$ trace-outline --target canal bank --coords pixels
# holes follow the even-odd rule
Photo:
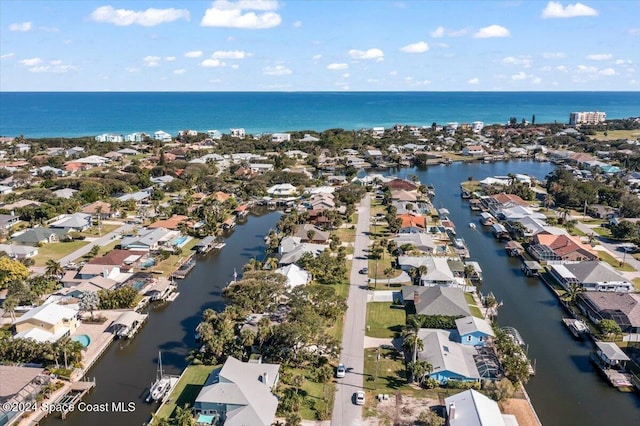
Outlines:
[[[594,369],[588,360],[592,349],[591,343],[574,340],[562,323],[563,310],[555,296],[539,279],[525,277],[520,269],[520,261],[506,255],[503,242],[496,241],[489,228],[478,225],[476,230],[469,228],[468,223],[479,223],[476,212],[471,211],[467,201],[460,198],[459,184],[471,177],[481,180],[485,177],[513,173],[529,174],[538,178],[544,178],[553,168],[552,164],[524,161],[512,161],[487,164],[475,163],[456,163],[450,166],[435,166],[422,169],[417,168],[392,170],[388,173],[404,177],[414,174],[424,183],[435,185],[436,195],[433,202],[436,208],[445,207],[450,211],[450,217],[456,225],[456,233],[465,239],[471,254],[471,260],[478,261],[483,271],[483,283],[480,289],[484,294],[492,292],[503,305],[499,311],[498,320],[500,324],[515,327],[520,333],[528,346],[529,357],[536,362],[536,376],[531,378],[526,388],[542,424],[546,426],[561,425],[599,426],[636,424],[640,418],[640,398],[635,394],[621,393],[609,386]]]
[[[220,251],[214,250],[207,255],[199,258],[196,266],[186,279],[178,281],[180,296],[172,302],[151,310],[148,322],[134,339],[115,341],[87,375],[96,379],[96,388],[83,399],[88,405],[117,402],[133,402],[136,410],[125,412],[73,412],[64,422],[54,415],[47,418],[43,424],[48,425],[84,426],[141,425],[148,420],[158,405],[144,403],[151,383],[155,380],[159,350],[162,354],[163,368],[167,374],[179,374],[187,364],[186,357],[191,349],[196,348],[195,328],[200,321],[203,310],[208,308],[219,310],[224,308],[225,303],[221,293],[223,288],[232,278],[234,269],[241,271],[244,264],[251,258],[261,259],[264,254],[264,237],[270,228],[274,228],[280,216],[279,212],[268,212],[261,215],[251,215],[246,223],[236,227],[233,233],[226,238],[226,246]]]

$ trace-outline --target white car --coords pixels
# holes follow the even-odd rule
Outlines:
[[[355,395],[355,404],[358,405],[364,405],[365,403],[365,393],[362,391],[357,391]]]
[[[346,373],[346,369],[344,365],[345,364],[340,363],[337,368],[336,371],[336,376],[337,378],[341,378],[345,377]]]

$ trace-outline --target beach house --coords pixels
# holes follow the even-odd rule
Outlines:
[[[31,309],[23,315],[16,319],[13,324],[16,331],[14,338],[30,338],[40,342],[55,342],[64,336],[68,336],[75,332],[79,325],[78,316],[78,312],[74,309],[54,303],[47,303]]]

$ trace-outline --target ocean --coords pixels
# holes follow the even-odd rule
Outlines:
[[[93,136],[104,133],[125,134],[136,132],[152,133],[161,129],[175,136],[178,131],[188,129],[203,131],[214,129],[227,134],[230,128],[244,128],[248,134],[295,131],[321,131],[334,128],[355,129],[383,126],[387,128],[396,124],[427,126],[436,123],[481,121],[486,124],[505,123],[512,117],[532,121],[534,114],[536,123],[567,123],[571,111],[604,111],[608,118],[640,117],[640,92],[0,92],[0,136],[23,136],[32,138]]]

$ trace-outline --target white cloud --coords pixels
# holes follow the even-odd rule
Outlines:
[[[155,67],[159,66],[159,63],[161,59],[159,56],[147,56],[142,59],[147,67]]]
[[[201,26],[216,27],[222,27],[248,29],[265,29],[278,26],[281,22],[281,16],[273,11],[278,9],[279,5],[277,0],[244,0],[233,2],[226,0],[215,0],[211,7],[206,10],[201,22]],[[253,12],[258,10],[260,13]]]
[[[570,18],[584,16],[597,16],[599,11],[581,3],[570,4],[565,7],[564,8],[560,2],[550,1],[542,12],[541,17],[546,19],[549,18]]]
[[[293,27],[296,28],[301,28],[303,24],[302,25],[302,21],[298,20],[293,23]]]
[[[616,71],[612,68],[606,68],[599,71],[599,74],[606,76],[612,76],[617,75]]]
[[[204,52],[200,51],[189,51],[184,54],[185,57],[192,58],[197,58],[202,56]]]
[[[38,65],[33,67],[29,69],[30,72],[39,73],[65,73],[71,71],[76,71],[80,69],[74,65],[68,64],[63,64],[61,60],[52,60],[46,65]]]
[[[346,73],[342,74],[342,77],[345,78],[349,78],[350,76],[350,74],[349,73]]]
[[[328,71],[329,70],[340,70],[347,69],[349,68],[348,64],[344,63],[332,63],[327,66]]]
[[[190,21],[190,12],[186,9],[173,9],[175,8],[160,9],[150,8],[143,11],[137,11],[126,9],[114,9],[111,5],[100,7],[93,11],[90,16],[92,20],[102,23],[110,23],[119,26],[127,26],[135,24],[147,27],[159,25],[160,24],[173,22],[182,19]]]
[[[568,68],[564,65],[561,65],[556,67],[556,70],[563,72],[568,72]]]
[[[322,55],[321,54],[317,54],[313,56],[312,55],[312,60],[316,61],[321,59],[322,57]]]
[[[239,69],[239,65],[237,64],[232,64],[231,67],[233,69]]]
[[[212,58],[217,59],[243,59],[249,56],[250,56],[250,54],[244,51],[215,51],[211,56]]]
[[[508,65],[520,65],[524,67],[525,68],[530,68],[531,66],[531,58],[526,56],[520,56],[516,57],[510,56],[502,59],[501,63]]]
[[[566,57],[566,54],[563,52],[546,52],[542,53],[543,58],[548,59],[561,59]]]
[[[479,84],[479,78],[475,77],[470,79],[467,81],[468,84],[475,85]]]
[[[226,64],[218,59],[206,59],[202,61],[200,65],[204,67],[224,67]]]
[[[62,61],[60,60],[51,60],[50,63],[52,65],[61,65],[62,63]]]
[[[400,48],[401,51],[407,53],[423,53],[429,50],[429,46],[425,41],[420,41],[415,43],[409,44]]]
[[[435,45],[440,48],[450,48],[450,45],[446,43],[436,43]]]
[[[292,74],[292,70],[282,65],[277,65],[275,66],[268,66],[264,68],[263,69],[263,74],[267,75],[276,76],[290,75]]]
[[[481,28],[481,29],[472,36],[475,38],[489,38],[506,37],[510,37],[510,31],[506,28],[502,26],[496,24]]]
[[[430,36],[434,38],[439,38],[443,37],[445,33],[445,28],[442,26],[438,26],[435,31],[430,32]]]
[[[180,75],[186,73],[187,70],[185,69],[177,69],[173,71],[173,74]]]
[[[586,66],[581,64],[577,66],[577,72],[580,73],[595,73],[599,70],[596,67],[592,66]]]
[[[133,73],[140,72],[141,70],[140,68],[136,67],[127,67],[124,69],[128,72]]]
[[[586,56],[586,59],[596,61],[601,61],[608,60],[612,59],[612,54],[608,53],[605,53],[601,54],[590,54]]]
[[[165,60],[166,61],[171,62],[176,60],[176,57],[174,56],[168,56],[164,58]]]
[[[519,81],[527,79],[527,78],[531,77],[531,76],[521,71],[521,72],[518,73],[511,76],[511,79],[514,80]]]
[[[13,23],[9,25],[9,30],[11,31],[26,32],[31,30],[32,28],[32,23],[30,22],[25,22],[21,23]]]
[[[384,59],[384,55],[383,51],[377,48],[372,48],[365,51],[358,50],[354,49],[349,50],[349,54],[352,58],[357,59],[362,59],[367,60],[374,59],[378,61],[382,61]]]
[[[39,64],[43,62],[41,58],[36,57],[34,58],[25,59],[20,61],[18,62],[26,66],[34,66]]]
[[[615,61],[616,66],[617,65],[628,65],[633,63],[633,62],[629,60],[619,59]]]
[[[15,53],[6,53],[8,54],[4,54],[0,56],[0,60],[8,59],[15,56]]]
[[[535,77],[532,79],[532,83],[535,84],[540,84],[542,81],[543,80],[539,77]]]
[[[389,72],[389,75],[392,76],[396,76],[398,74],[397,70],[393,70]]]

